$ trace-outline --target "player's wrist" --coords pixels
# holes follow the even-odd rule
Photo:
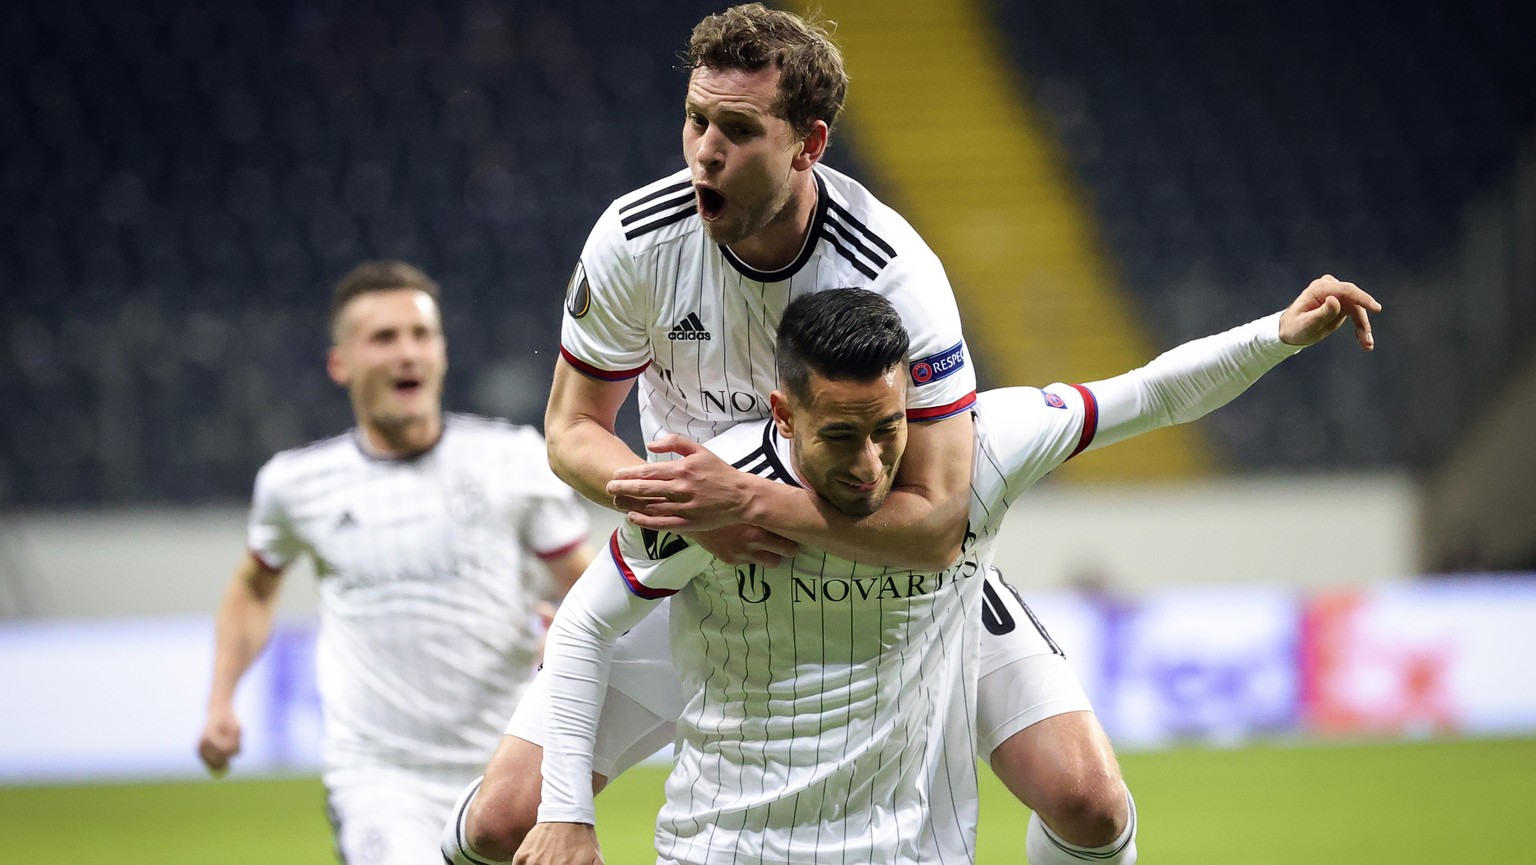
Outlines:
[[[789,506],[786,496],[793,497],[793,488],[787,485],[743,473],[744,481],[740,499],[737,503],[739,511],[736,522],[755,526],[780,533],[785,521],[781,517]]]

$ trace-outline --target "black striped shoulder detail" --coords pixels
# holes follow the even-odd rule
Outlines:
[[[697,206],[691,183],[685,180],[654,191],[620,208],[621,224],[626,230],[625,237],[630,240],[685,219],[697,212]]]
[[[797,487],[802,486],[779,457],[774,440],[774,425],[771,420],[764,422],[763,444],[731,465],[738,470]]]
[[[831,200],[819,233],[837,253],[849,261],[868,278],[874,279],[896,255],[895,249],[887,242],[872,231],[837,202]]]

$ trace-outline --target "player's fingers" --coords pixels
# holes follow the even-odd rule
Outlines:
[[[685,501],[689,496],[683,491],[661,479],[641,478],[639,479],[616,479],[609,482],[605,488],[608,495],[615,498],[622,497],[663,501]]]
[[[1356,305],[1349,308],[1349,316],[1353,319],[1356,338],[1363,350],[1370,351],[1374,350],[1374,338],[1368,313],[1365,307]]]
[[[1372,312],[1380,312],[1382,308],[1381,304],[1370,294],[1352,283],[1339,283],[1334,293],[1348,304],[1361,306]]]
[[[665,462],[661,463],[642,463],[617,469],[612,478],[625,480],[668,477],[676,473],[676,465],[672,462]]]
[[[639,511],[628,511],[627,518],[630,523],[640,528],[666,530],[675,530],[682,529],[688,522],[678,517],[661,515],[655,516]]]
[[[224,750],[206,739],[199,743],[198,753],[200,758],[210,772],[219,775],[228,770],[229,754]]]
[[[625,510],[643,514],[652,517],[679,517],[684,516],[679,504],[653,499],[624,499],[626,506],[620,504],[621,499],[615,498],[615,507],[624,507]]]
[[[752,549],[764,553],[782,557],[794,556],[799,550],[799,545],[788,538],[760,529],[760,533],[751,539]]]
[[[654,453],[672,453],[688,455],[696,452],[702,448],[698,443],[676,434],[668,433],[647,444],[647,449]]]
[[[770,568],[778,567],[783,562],[783,557],[774,553],[757,549],[751,549],[746,551],[730,564],[753,564]]]

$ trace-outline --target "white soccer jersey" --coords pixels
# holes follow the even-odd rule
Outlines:
[[[973,861],[976,800],[974,712],[983,571],[1008,504],[1050,471],[1081,451],[1203,414],[1229,400],[1294,349],[1278,344],[1274,316],[1171,351],[1141,370],[1093,385],[1003,389],[982,394],[976,405],[976,444],[968,528],[961,563],[936,575],[865,566],[805,550],[779,568],[724,565],[679,537],[621,526],[610,543],[610,558],[594,564],[568,599],[552,634],[545,669],[552,695],[545,748],[542,820],[591,821],[590,756],[612,640],[669,596],[672,648],[687,701],[678,723],[678,753],[657,828],[657,853],[682,863],[826,862],[961,863]],[[708,443],[709,449],[739,468],[792,484],[790,449],[770,421],[743,425]]]
[[[538,640],[532,606],[547,593],[545,571],[530,559],[561,557],[588,537],[587,513],[547,466],[543,438],[530,428],[464,415],[446,415],[443,436],[431,450],[404,461],[381,459],[364,452],[357,431],[274,456],[257,476],[248,534],[249,549],[268,569],[282,570],[303,553],[313,556],[319,580],[318,680],[325,720],[323,755],[327,775],[357,768],[386,767],[442,784],[449,804],[460,787],[482,770],[531,674]]]
[[[1028,403],[1050,407],[1041,391],[983,394],[978,404],[976,461],[970,521],[961,562],[940,573],[920,573],[857,563],[806,550],[779,567],[729,566],[691,548],[679,537],[622,527],[611,542],[612,593],[650,601],[671,596],[672,653],[687,701],[678,722],[678,749],[658,822],[657,852],[680,862],[800,862],[965,863],[973,860],[976,818],[975,685],[982,610],[981,577],[1011,483],[1022,488],[1062,462],[1084,441],[1082,399],[1068,390],[1076,410],[1027,413]],[[789,442],[779,437],[771,420],[741,425],[708,443],[710,450],[743,470],[793,484]],[[1023,453],[996,453],[987,418],[996,410],[1015,426],[1005,444]]]
[[[908,414],[912,420],[936,420],[966,410],[974,400],[975,379],[953,294],[940,262],[909,224],[855,181],[825,166],[815,167],[818,206],[803,250],[791,264],[774,272],[757,271],[708,238],[697,210],[689,172],[685,169],[616,200],[596,223],[569,284],[562,331],[562,357],[585,374],[610,381],[640,377],[639,402],[643,432],[648,441],[667,431],[703,441],[736,424],[769,416],[767,395],[776,388],[775,337],[784,309],[795,296],[831,288],[860,286],[885,296],[899,313],[911,339]]]

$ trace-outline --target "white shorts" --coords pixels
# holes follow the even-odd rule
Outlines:
[[[383,769],[353,769],[326,773],[327,808],[340,859],[349,865],[415,865],[441,861],[440,840],[453,803],[451,785],[425,783],[408,775]]]
[[[1015,733],[1046,718],[1074,711],[1091,710],[1091,703],[1063,653],[1013,587],[1004,581],[998,569],[989,568],[983,587],[982,636],[977,705],[977,741],[979,753],[988,761],[993,751]]]
[[[1013,734],[1050,716],[1092,708],[1085,692],[1056,644],[1016,592],[994,567],[987,572],[983,588],[983,622],[978,689],[977,726],[979,752],[986,758]],[[642,623],[615,642],[612,666],[594,748],[593,771],[611,779],[672,741],[684,700],[669,654],[668,604],[660,604]],[[542,744],[548,697],[541,676],[534,676],[505,732],[536,744]]]

